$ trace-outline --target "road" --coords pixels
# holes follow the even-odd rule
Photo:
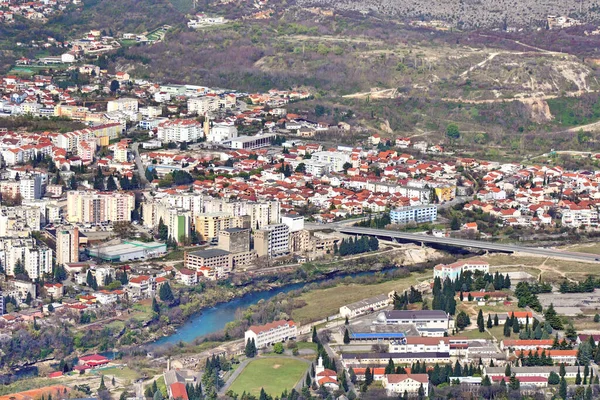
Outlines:
[[[141,158],[138,150],[139,146],[139,142],[136,142],[131,145],[131,147],[134,153],[135,158],[135,162],[138,172],[138,176],[141,182],[147,187],[148,187],[149,183],[145,176],[145,169],[141,160]]]
[[[589,262],[600,262],[598,255],[564,251],[554,249],[535,247],[527,247],[489,242],[478,240],[462,239],[442,237],[436,237],[428,235],[409,233],[380,229],[352,227],[342,227],[337,228],[340,233],[350,234],[376,236],[384,238],[398,239],[403,240],[421,243],[426,243],[446,245],[465,248],[466,247],[510,253],[521,253],[542,256]]]

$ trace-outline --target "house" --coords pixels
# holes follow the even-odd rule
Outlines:
[[[109,363],[109,359],[105,357],[98,354],[84,356],[79,358],[79,363],[78,365],[82,367],[86,367],[86,369],[92,369],[100,367],[105,365]]]
[[[198,282],[198,272],[186,268],[182,268],[177,272],[176,277],[176,279],[186,286],[192,286],[197,284]]]
[[[508,318],[512,318],[513,314],[520,324],[526,324],[528,320],[530,322],[528,323],[533,323],[533,316],[532,312],[528,311],[512,311],[507,313],[506,317]]]
[[[188,400],[188,396],[186,386],[184,383],[180,382],[176,382],[172,384],[171,384],[167,389],[169,396],[170,399],[175,399]]]
[[[590,335],[593,339],[596,345],[599,345],[600,343],[600,334],[579,334],[576,341],[578,345],[584,342],[590,341],[589,340]]]
[[[383,377],[382,383],[389,397],[390,396],[394,396],[403,395],[406,391],[411,396],[418,395],[420,391],[423,396],[427,397],[429,392],[429,376],[426,374],[388,374]]]

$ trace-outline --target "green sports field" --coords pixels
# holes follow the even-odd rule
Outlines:
[[[271,357],[252,360],[236,379],[229,389],[240,395],[244,392],[249,393],[258,397],[262,387],[269,394],[273,396],[279,396],[285,390],[290,390],[302,379],[308,368],[308,363],[291,358]]]

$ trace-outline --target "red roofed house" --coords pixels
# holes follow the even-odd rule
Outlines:
[[[266,347],[279,342],[283,342],[289,339],[295,338],[297,335],[297,325],[292,321],[281,320],[259,326],[252,325],[245,333],[245,342],[247,343],[250,339],[254,340],[257,349]]]
[[[421,386],[422,386],[424,391],[424,396],[427,397],[429,390],[429,376],[426,374],[388,374],[384,376],[382,383],[389,396],[393,395],[404,394],[405,391],[410,395],[417,395]]]
[[[177,399],[188,400],[188,396],[185,384],[180,382],[175,382],[168,387],[168,392],[170,400],[171,399]]]
[[[90,368],[94,368],[105,365],[109,363],[109,359],[103,356],[96,354],[93,355],[85,356],[79,358],[79,365],[82,366]]]
[[[517,317],[518,322],[521,324],[526,324],[528,318],[529,322],[529,323],[533,323],[533,316],[532,312],[526,311],[512,311],[507,313],[507,318],[512,318],[513,314],[516,319]]]
[[[534,340],[536,339],[528,340],[521,340],[505,339],[500,343],[500,348],[503,350],[508,348],[516,350],[536,350],[539,348],[546,349],[550,349],[553,344],[553,339],[546,339]]]

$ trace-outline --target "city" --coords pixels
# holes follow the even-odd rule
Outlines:
[[[396,21],[383,7],[370,15],[355,4],[299,3],[288,7],[278,1],[157,2],[155,11],[149,4],[131,4],[131,19],[113,10],[108,0],[27,2],[0,0],[0,31],[10,44],[0,43],[0,355],[0,400],[119,399],[426,399],[600,398],[600,249],[598,245],[600,194],[600,105],[595,35],[599,35],[597,6],[578,5],[531,11],[529,25],[507,11],[500,30],[492,16],[475,29],[471,19],[456,23],[451,11],[429,10]],[[197,56],[180,48],[201,39],[204,61],[193,74],[182,65]],[[257,44],[279,38],[254,61]],[[160,64],[166,50],[172,59],[172,72]],[[572,49],[563,48],[562,35],[571,35]],[[410,36],[398,44],[395,28]],[[516,67],[515,55],[529,61]]]

